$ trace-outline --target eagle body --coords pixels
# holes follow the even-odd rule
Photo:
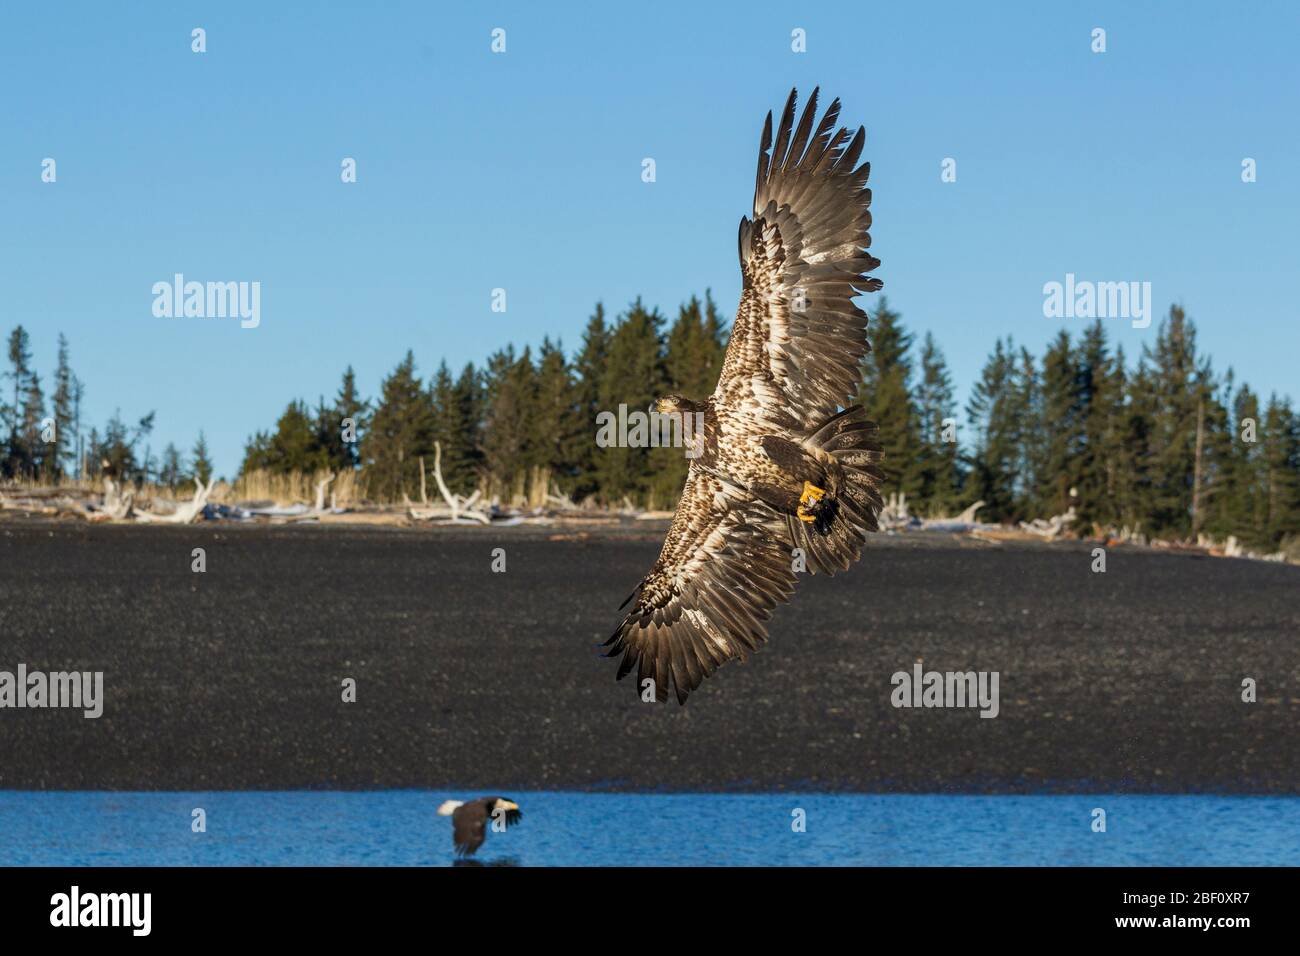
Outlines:
[[[447,800],[437,809],[439,815],[452,817],[453,831],[453,845],[457,856],[461,857],[474,855],[485,841],[488,825],[495,819],[500,819],[502,829],[512,826],[521,821],[522,814],[517,804],[507,798],[496,796],[485,796],[466,802]]]
[[[751,441],[752,420],[745,412],[717,402],[713,397],[701,403],[687,405],[689,411],[701,413],[704,426],[698,457],[691,463],[696,470],[745,490],[750,490],[756,485],[780,481],[783,476],[776,462]]]
[[[870,253],[868,164],[857,165],[866,133],[835,129],[840,107],[836,99],[817,124],[817,90],[795,126],[796,92],[791,91],[774,141],[769,113],[761,141],[752,218],[742,218],[737,239],[743,288],[715,393],[701,401],[670,395],[656,403],[660,413],[700,414],[705,425],[698,452],[692,459],[678,507],[657,563],[624,604],[633,606],[607,643],[609,656],[620,654],[619,679],[636,670],[639,691],[666,701],[671,687],[680,703],[724,662],[745,657],[763,642],[772,609],[792,596],[798,568],[833,574],[855,561],[880,509],[877,430],[851,402],[861,381],[861,365],[869,351],[866,315],[852,302],[854,296],[883,286],[867,272],[880,264]]]

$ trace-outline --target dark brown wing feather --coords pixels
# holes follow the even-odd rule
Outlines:
[[[470,801],[455,809],[452,816],[453,826],[453,842],[456,853],[461,856],[473,855],[483,843],[486,835],[485,828],[488,812],[484,799]]]
[[[818,94],[815,89],[795,128],[796,91],[790,92],[773,147],[771,113],[762,132],[752,220],[741,219],[739,249],[744,285],[715,399],[753,412],[758,418],[771,418],[779,411],[811,425],[825,420],[850,403],[861,381],[860,365],[870,349],[866,337],[867,315],[852,302],[855,295],[881,288],[883,283],[867,274],[881,263],[869,253],[871,220],[867,162],[855,167],[863,148],[866,132],[860,127],[852,137],[846,128],[834,129],[841,105],[835,99],[814,131]]]
[[[680,703],[723,663],[744,657],[767,639],[764,623],[777,603],[789,600],[795,581],[785,527],[774,510],[698,469],[692,464],[674,519],[657,562],[629,599],[633,607],[605,645],[611,647],[607,656],[623,655],[617,676],[621,679],[636,668],[639,692],[653,678],[656,700],[667,700],[670,684]]]

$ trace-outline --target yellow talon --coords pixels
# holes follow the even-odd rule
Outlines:
[[[826,491],[811,484],[811,482],[805,481],[803,490],[800,500],[800,504],[796,512],[797,516],[801,521],[809,523],[816,521],[816,516],[807,512],[804,506],[814,504],[824,497]]]
[[[805,481],[803,491],[800,500],[801,504],[807,505],[815,503],[823,498],[825,494],[824,489],[819,488],[811,484],[811,482]]]

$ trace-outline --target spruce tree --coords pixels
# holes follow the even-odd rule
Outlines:
[[[1014,344],[1008,339],[997,341],[993,352],[986,361],[979,379],[973,387],[967,406],[967,418],[974,434],[973,448],[967,457],[969,471],[964,494],[966,505],[983,500],[984,506],[977,516],[982,520],[1008,520],[1015,516],[1017,507],[1016,484],[1021,455],[1020,442],[1020,418],[1017,407],[1017,366]]]
[[[191,476],[206,485],[212,479],[213,466],[211,461],[204,431],[200,430],[191,454],[191,461],[190,470]]]
[[[146,442],[143,453],[140,459],[139,473],[137,481],[144,484],[157,483],[157,463],[152,454],[151,445]]]
[[[144,472],[135,450],[140,440],[152,432],[155,415],[152,411],[141,418],[134,427],[127,426],[121,418],[120,410],[115,410],[95,448],[96,466],[123,483],[140,482],[145,478]]]
[[[444,358],[428,385],[430,407],[432,412],[431,436],[441,450],[440,468],[446,482],[455,453],[453,447],[453,438],[455,414],[455,383]]]
[[[653,401],[665,392],[666,375],[663,367],[661,335],[662,318],[657,311],[646,309],[638,298],[619,322],[610,337],[607,362],[600,379],[597,404],[600,410],[618,416],[620,404],[626,407],[626,414],[639,411],[647,414]],[[608,505],[618,506],[626,496],[635,503],[654,504],[650,493],[656,470],[656,460],[652,458],[648,447],[607,447],[598,449],[596,472],[602,496]]]
[[[571,458],[577,475],[570,493],[578,502],[599,492],[598,463],[602,450],[596,444],[596,419],[600,410],[600,390],[608,359],[610,331],[605,322],[603,304],[597,303],[585,329],[581,347],[574,360],[573,366],[576,384],[577,425]]]
[[[47,472],[52,481],[61,481],[75,455],[74,440],[74,397],[75,379],[69,366],[69,347],[66,337],[61,333],[58,337],[57,363],[54,378],[54,391],[52,397],[52,411],[56,432],[53,447],[49,449],[47,461]]]
[[[553,482],[563,493],[573,491],[577,477],[573,456],[580,432],[580,415],[575,396],[572,370],[560,343],[552,343],[549,337],[544,339],[539,352],[536,374],[535,405],[533,417],[534,446],[532,452],[532,465],[543,482]],[[540,493],[544,494],[550,488],[544,486]]]
[[[1006,410],[1014,451],[1014,462],[1010,477],[1010,491],[1013,508],[1006,518],[1017,521],[1037,514],[1042,507],[1039,497],[1039,491],[1044,481],[1044,464],[1048,451],[1046,437],[1043,432],[1043,380],[1033,355],[1023,345],[1015,354]]]
[[[1200,463],[1194,463],[1194,481],[1196,485],[1195,510],[1196,522],[1192,529],[1193,534],[1208,532],[1219,537],[1235,532],[1242,540],[1259,544],[1252,522],[1237,510],[1238,502],[1234,502],[1236,454],[1231,409],[1233,405],[1231,373],[1222,380],[1214,376],[1206,362],[1206,376],[1200,385],[1201,394],[1198,403],[1198,435],[1196,447]],[[1234,531],[1240,522],[1240,532]]]
[[[21,441],[26,454],[25,476],[34,479],[40,477],[50,481],[53,477],[49,470],[49,460],[55,448],[44,440],[44,421],[46,417],[44,395],[38,374],[33,371],[29,376],[23,398]]]
[[[240,470],[243,475],[256,470],[266,470],[278,475],[299,474],[310,475],[319,470],[330,468],[337,431],[322,400],[314,414],[302,400],[292,400],[277,420],[274,430],[269,434],[259,433],[246,445],[244,459]]]
[[[1080,373],[1068,332],[1061,330],[1043,355],[1040,406],[1032,410],[1024,423],[1022,434],[1029,449],[1028,456],[1033,462],[1033,487],[1027,490],[1025,506],[1028,513],[1045,516],[1065,513],[1072,501],[1069,491],[1077,485],[1084,442],[1080,388]]]
[[[78,480],[86,476],[86,453],[82,437],[81,404],[84,397],[84,386],[81,380],[74,374],[72,378],[72,421],[75,458],[75,467],[73,473]]]
[[[172,492],[176,492],[184,479],[184,466],[179,451],[174,444],[169,442],[162,453],[158,474],[158,482]]]
[[[1088,532],[1093,526],[1108,526],[1119,522],[1119,476],[1116,457],[1120,452],[1120,437],[1123,420],[1124,386],[1122,358],[1110,355],[1104,324],[1099,319],[1085,329],[1076,354],[1079,446],[1076,467],[1079,528]]]
[[[343,470],[354,470],[361,465],[360,446],[366,430],[369,407],[369,403],[361,397],[357,386],[353,368],[350,364],[345,370],[339,390],[334,399],[332,420],[336,423],[339,433],[335,443],[334,467]],[[349,424],[352,441],[347,441],[343,431]]]
[[[1120,440],[1116,449],[1119,459],[1117,500],[1121,511],[1120,525],[1149,536],[1155,529],[1152,519],[1157,471],[1153,449],[1155,440],[1159,405],[1154,373],[1144,357],[1140,357],[1136,369],[1127,378],[1127,399],[1121,419]]]
[[[919,487],[917,464],[920,441],[917,414],[911,397],[911,360],[909,354],[913,336],[903,329],[900,314],[890,309],[887,300],[882,297],[875,317],[869,324],[868,335],[872,348],[863,365],[863,379],[857,400],[865,407],[868,418],[877,424],[884,457],[880,466],[886,477],[882,493],[903,492],[914,497]],[[809,429],[821,423],[808,422]]]
[[[919,429],[918,472],[918,504],[925,513],[932,516],[952,514],[957,508],[961,492],[961,478],[956,430],[956,404],[952,382],[943,354],[931,333],[927,332],[923,342],[921,356],[921,374],[916,393],[916,403]]]
[[[1291,545],[1293,558],[1300,557],[1300,455],[1300,420],[1288,401],[1274,394],[1270,398],[1264,417],[1262,460],[1262,489],[1266,499],[1265,540],[1271,545]]]
[[[9,337],[7,353],[9,368],[3,377],[9,380],[12,402],[7,401],[4,408],[7,439],[4,457],[0,465],[0,475],[13,478],[25,477],[31,472],[32,452],[25,440],[24,427],[26,420],[24,401],[30,385],[32,356],[30,349],[30,338],[23,326],[19,325],[13,329]]]
[[[455,383],[452,408],[449,418],[449,447],[443,449],[442,467],[445,480],[451,492],[464,495],[472,493],[484,479],[482,432],[486,404],[482,376],[470,362],[463,369]]]
[[[1143,356],[1151,365],[1151,382],[1155,406],[1148,452],[1151,471],[1148,510],[1152,532],[1183,537],[1193,533],[1193,498],[1200,492],[1195,486],[1197,474],[1197,431],[1203,425],[1209,377],[1208,368],[1197,354],[1194,327],[1179,306],[1172,306],[1168,318],[1161,322],[1154,348],[1144,345]]]
[[[323,402],[318,404],[317,415],[313,416],[306,403],[300,400],[291,401],[276,424],[276,430],[271,439],[272,470],[282,474],[300,473],[311,474],[327,465],[328,453],[322,445],[323,432],[328,431],[327,424],[320,421],[320,414],[323,410]]]
[[[519,500],[528,493],[527,482],[533,439],[532,419],[534,410],[536,384],[530,348],[526,347],[517,359],[512,345],[489,356],[486,373],[487,410],[482,439],[484,463],[489,481],[489,493],[507,503]]]
[[[428,396],[417,374],[413,353],[409,349],[404,358],[381,385],[381,393],[360,449],[367,462],[368,491],[380,501],[400,502],[404,495],[418,500],[420,481],[419,457],[432,455],[433,415]],[[431,467],[431,460],[426,460],[425,467]]]
[[[272,461],[271,442],[271,433],[259,430],[247,439],[244,446],[244,451],[238,474],[243,477],[257,470],[270,470]]]
[[[1227,423],[1230,442],[1225,458],[1220,467],[1218,487],[1207,523],[1208,531],[1217,536],[1235,535],[1256,545],[1262,544],[1266,533],[1267,514],[1264,487],[1263,441],[1264,427],[1259,400],[1247,384],[1230,395],[1232,413]]]
[[[342,418],[332,403],[327,404],[322,394],[311,416],[312,445],[314,453],[312,471],[323,470],[337,475],[348,467],[350,457],[348,445],[343,441],[343,429]]]

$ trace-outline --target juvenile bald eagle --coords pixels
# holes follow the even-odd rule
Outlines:
[[[689,414],[704,424],[702,447],[696,447],[678,507],[657,562],[623,606],[632,608],[608,642],[608,657],[620,654],[619,680],[636,669],[639,692],[653,678],[656,700],[667,700],[670,683],[680,703],[721,665],[745,657],[767,639],[764,623],[777,603],[789,600],[796,582],[794,549],[800,549],[808,570],[834,574],[859,558],[865,531],[877,529],[880,446],[860,406],[847,407],[862,381],[860,367],[870,350],[866,336],[867,316],[852,302],[855,295],[880,289],[883,282],[866,274],[881,263],[870,254],[868,163],[858,166],[866,131],[835,128],[841,104],[835,99],[815,127],[818,93],[815,89],[795,127],[796,91],[789,95],[773,146],[771,112],[767,115],[760,146],[752,219],[740,219],[739,256],[744,286],[715,393],[700,402],[671,394],[654,405],[660,414]]]
[[[452,800],[444,801],[437,809],[438,816],[452,816],[453,830],[453,844],[457,856],[472,856],[486,840],[486,825],[491,820],[499,820],[502,827],[507,828],[521,822],[522,814],[517,804],[503,797],[486,796],[467,802]]]

